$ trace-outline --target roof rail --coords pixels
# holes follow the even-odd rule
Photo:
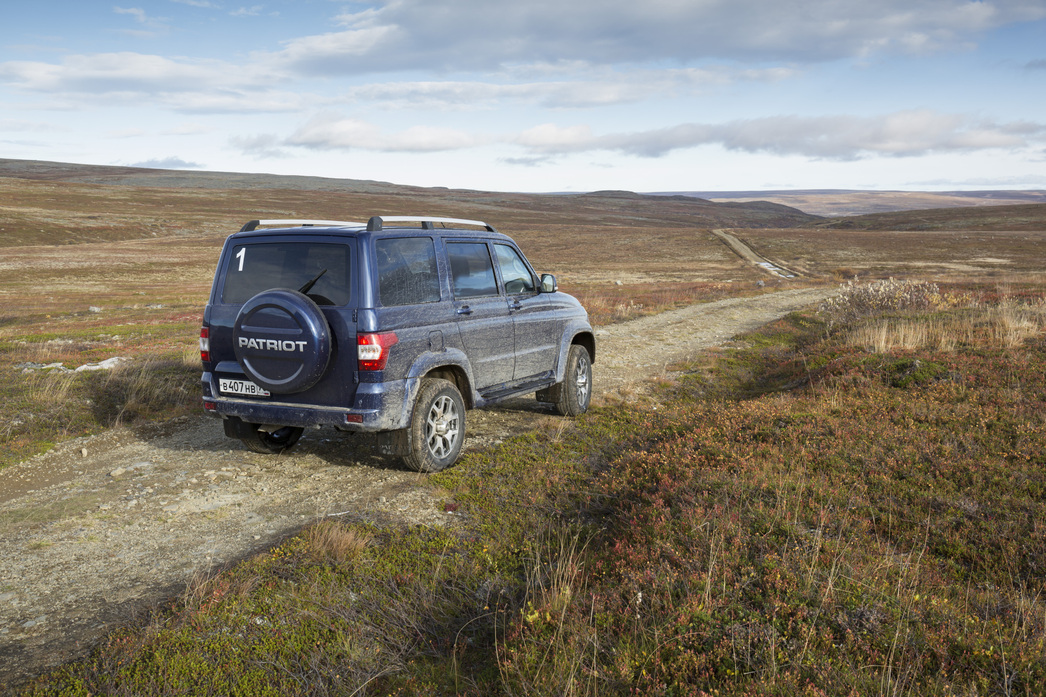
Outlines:
[[[372,216],[367,223],[367,231],[381,231],[385,222],[422,222],[422,229],[434,229],[436,223],[458,225],[469,225],[482,227],[491,232],[496,232],[495,228],[485,222],[465,219],[424,216]]]
[[[288,227],[303,227],[318,226],[341,227],[363,227],[365,224],[361,222],[325,220],[293,219],[271,219],[269,220],[253,220],[248,222],[241,228],[240,232],[252,231],[263,225],[276,225]]]

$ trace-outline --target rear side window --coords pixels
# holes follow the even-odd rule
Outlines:
[[[299,290],[312,280],[318,278],[307,294],[319,305],[347,305],[350,299],[350,247],[343,244],[297,242],[257,243],[233,246],[221,298],[223,303],[242,304],[258,293],[275,288]]]
[[[439,280],[434,245],[431,238],[386,238],[375,241],[379,281],[379,300],[383,306],[395,306],[435,302],[440,300]]]
[[[462,298],[498,295],[498,291],[491,259],[486,243],[451,242],[447,244],[448,259],[451,269],[452,281],[455,298]]]

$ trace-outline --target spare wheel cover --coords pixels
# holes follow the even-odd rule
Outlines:
[[[330,359],[332,345],[330,328],[320,308],[307,296],[291,289],[273,289],[255,295],[242,306],[233,329],[234,350],[237,361],[249,378],[258,385],[274,393],[291,393],[304,391],[316,384],[326,371]]]

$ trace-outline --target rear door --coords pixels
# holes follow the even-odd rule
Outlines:
[[[280,401],[315,404],[351,404],[354,397],[355,343],[356,328],[351,310],[357,290],[354,270],[355,239],[347,236],[307,237],[303,235],[286,236],[266,234],[233,240],[223,259],[222,284],[214,290],[209,316],[214,374],[221,393],[222,385],[240,387],[240,391],[226,391],[231,396],[258,396],[242,390],[249,377],[239,360],[254,360],[261,371],[266,360],[274,371],[283,375],[275,364],[284,360],[292,373],[298,353],[294,351],[267,351],[268,342],[253,348],[246,335],[235,338],[235,326],[243,308],[251,298],[271,289],[305,290],[309,298],[318,305],[331,334],[331,347],[326,373],[314,386],[304,391],[279,395]],[[309,339],[298,335],[292,316],[275,308],[263,308],[251,317],[252,328],[268,338]]]
[[[474,374],[477,390],[482,393],[488,388],[511,382],[515,367],[512,321],[506,299],[499,291],[489,246],[483,240],[447,240],[446,245],[447,257],[451,273],[451,284],[460,335]]]

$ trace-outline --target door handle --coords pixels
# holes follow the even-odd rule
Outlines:
[[[509,310],[520,310],[523,308],[522,304],[518,299],[509,304]]]
[[[471,308],[467,305],[461,307],[456,310],[457,314],[462,315],[471,315],[473,312]]]

